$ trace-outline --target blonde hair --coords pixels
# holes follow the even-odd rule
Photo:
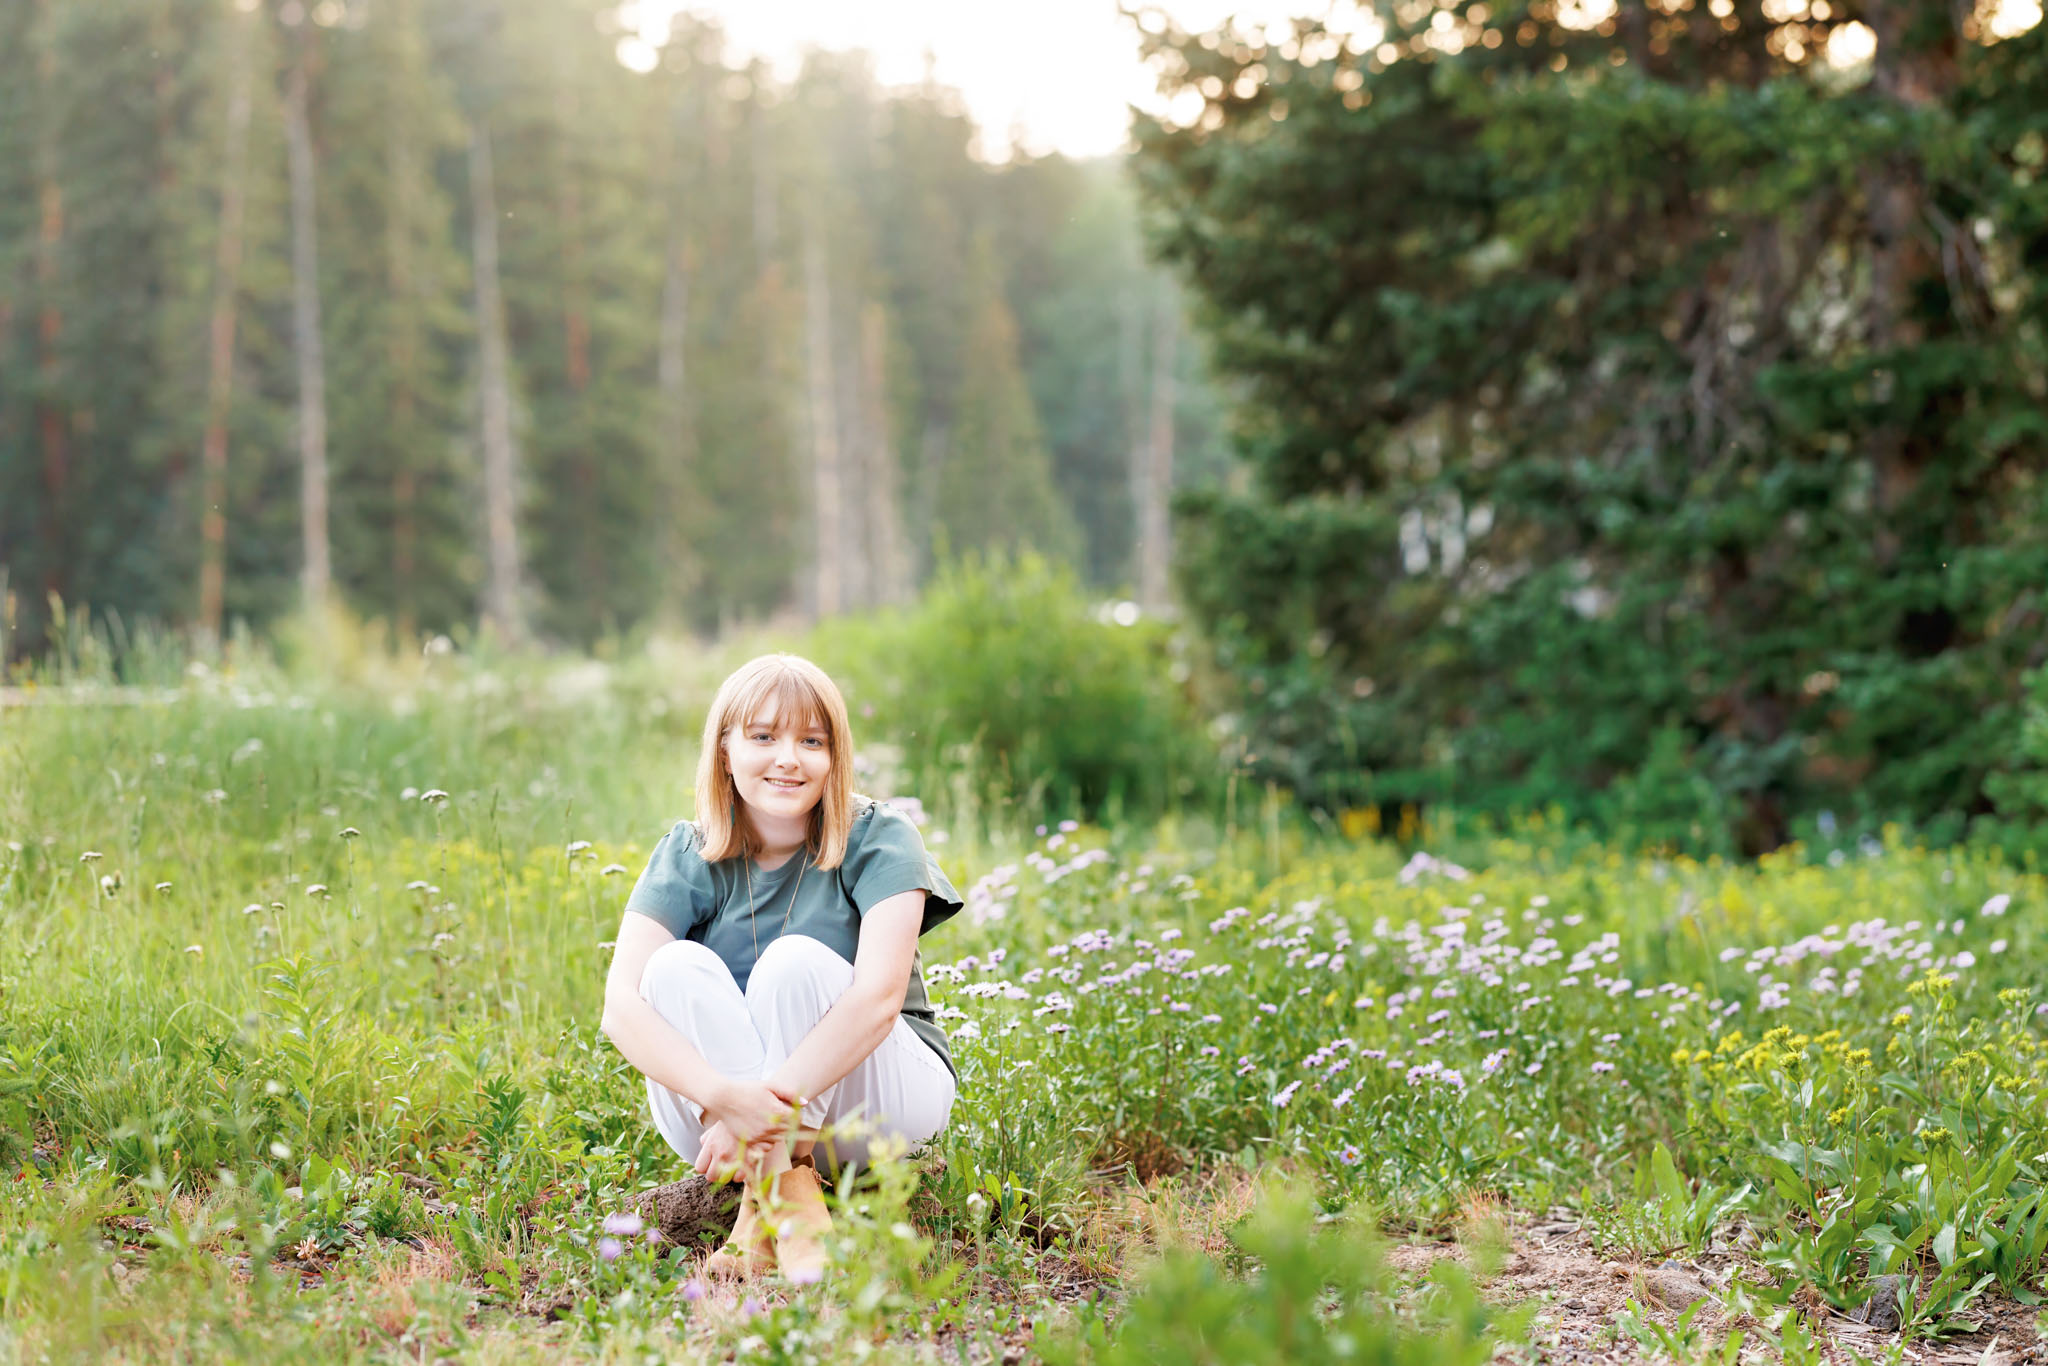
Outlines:
[[[733,672],[722,684],[706,718],[696,784],[696,819],[703,858],[710,863],[741,856],[756,858],[765,846],[749,820],[744,819],[735,781],[722,759],[725,740],[735,727],[745,727],[770,702],[777,722],[795,720],[825,729],[830,763],[820,799],[809,815],[807,842],[815,866],[835,869],[844,857],[854,811],[852,734],[844,699],[828,675],[809,660],[779,652],[754,658]]]

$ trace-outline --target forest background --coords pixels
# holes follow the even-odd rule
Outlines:
[[[1757,0],[1340,6],[1351,18],[1192,33],[1151,12],[1137,26],[1172,112],[1140,121],[1129,162],[981,161],[958,99],[937,85],[882,90],[860,57],[818,55],[788,84],[725,57],[715,30],[684,20],[646,73],[622,66],[612,7],[574,2],[35,0],[0,17],[0,548],[10,658],[39,651],[61,601],[218,640],[233,621],[262,633],[301,606],[344,607],[407,642],[439,632],[584,648],[642,628],[716,634],[776,612],[827,624],[876,608],[925,613],[894,689],[900,741],[942,676],[965,691],[942,709],[1007,774],[1064,728],[1074,765],[1128,713],[1175,727],[1174,781],[1144,788],[1154,806],[1257,777],[1367,826],[1419,805],[1562,813],[1645,841],[1756,853],[1797,835],[1904,820],[1941,839],[1975,830],[2024,843],[2047,803],[2048,524],[2041,476],[2048,435],[2048,41],[2032,0]],[[1085,642],[1105,594],[1183,623],[1132,636],[1147,682]],[[1148,754],[1126,745],[1117,767],[1054,785],[1084,807],[1137,792]],[[1097,678],[1130,712],[1077,705]],[[999,554],[995,571],[944,568],[964,551]]]
[[[809,617],[907,599],[942,554],[1030,544],[1104,586],[1137,581],[1131,452],[1166,423],[1186,478],[1214,477],[1224,461],[1214,399],[1193,345],[1175,346],[1180,304],[1165,274],[1142,259],[1133,196],[1115,162],[982,162],[960,96],[938,85],[882,90],[866,57],[817,55],[792,82],[727,54],[715,29],[680,18],[651,72],[622,66],[616,5],[455,0],[279,4],[52,0],[9,7],[0,41],[4,414],[0,423],[0,559],[11,572],[14,652],[41,648],[49,596],[218,634],[234,619],[261,631],[306,600],[335,601],[407,638],[492,619],[502,636],[573,645],[648,623],[705,632],[787,608]]]

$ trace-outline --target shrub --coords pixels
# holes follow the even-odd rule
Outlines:
[[[1300,1192],[1273,1191],[1247,1223],[1231,1233],[1233,1257],[1251,1266],[1249,1278],[1234,1280],[1217,1261],[1190,1250],[1170,1253],[1148,1273],[1113,1333],[1089,1323],[1075,1336],[1045,1343],[1045,1360],[1065,1366],[1150,1366],[1155,1363],[1282,1363],[1348,1360],[1390,1366],[1477,1366],[1492,1359],[1497,1341],[1491,1314],[1462,1268],[1442,1262],[1423,1292],[1405,1291],[1387,1271],[1369,1220],[1348,1219],[1326,1225],[1315,1219],[1313,1203]]]
[[[820,627],[810,647],[814,657],[846,685],[857,726],[901,747],[902,779],[919,794],[954,793],[1000,813],[1069,812],[1151,815],[1212,789],[1217,773],[1216,754],[1174,673],[1179,642],[1166,623],[1143,619],[1124,625],[1097,615],[1069,570],[1029,553],[1015,559],[970,557],[947,566],[915,607]]]

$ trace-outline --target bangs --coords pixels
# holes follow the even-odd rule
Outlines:
[[[828,709],[811,684],[794,670],[778,669],[765,672],[738,693],[726,718],[726,727],[750,725],[766,712],[771,724],[780,727],[792,721],[824,732],[830,740],[832,733]]]

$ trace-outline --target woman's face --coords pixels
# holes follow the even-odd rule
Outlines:
[[[740,799],[749,807],[763,815],[788,819],[805,817],[820,802],[831,766],[828,733],[822,725],[798,716],[775,717],[764,709],[749,724],[728,729],[725,744],[726,759]]]

